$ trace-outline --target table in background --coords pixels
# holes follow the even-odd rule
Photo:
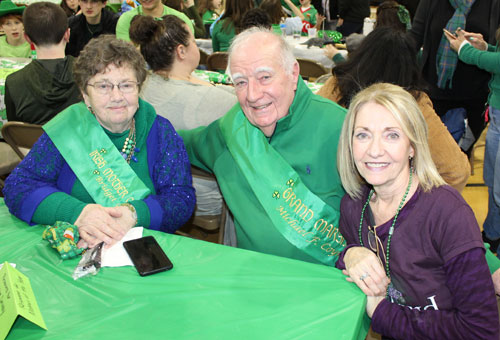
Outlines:
[[[339,270],[329,267],[225,246],[154,231],[145,230],[145,235],[153,235],[174,264],[173,270],[141,278],[133,267],[103,268],[96,276],[86,277],[74,281],[71,276],[78,259],[63,261],[41,236],[43,230],[41,226],[30,227],[8,213],[5,203],[0,198],[0,262],[8,261],[17,264],[17,269],[29,278],[48,330],[44,330],[19,317],[6,339],[136,339],[282,339],[364,339],[366,332],[365,295],[353,284],[347,282]]]
[[[293,53],[296,58],[299,58],[312,60],[324,66],[329,72],[334,65],[335,65],[333,61],[324,54],[323,49],[317,46],[311,46],[309,49],[304,43],[311,38],[307,36],[301,36],[297,39],[290,35],[287,35],[285,39],[288,44],[293,47]]]
[[[326,56],[324,54],[322,49],[316,46],[312,46],[308,50],[307,45],[301,45],[310,38],[306,36],[302,36],[298,39],[294,39],[293,36],[286,36],[286,41],[293,49],[294,56],[297,58],[300,58],[313,60],[319,63],[328,69],[330,69],[334,66],[334,62]],[[196,43],[199,48],[209,55],[213,53],[212,43],[211,39],[196,39]]]
[[[5,122],[7,122],[5,103],[4,97],[5,95],[5,81],[7,76],[12,73],[17,71],[27,65],[31,60],[27,58],[0,58],[0,130]],[[1,132],[0,135],[1,138]]]
[[[211,71],[195,69],[194,73],[197,77],[208,82],[212,82],[214,83],[228,85],[232,85],[231,79],[228,74]],[[305,82],[308,87],[313,93],[317,93],[317,92],[323,85],[322,83],[318,83],[305,81]]]

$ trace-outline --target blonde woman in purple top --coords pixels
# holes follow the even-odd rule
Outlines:
[[[493,285],[485,257],[479,228],[471,209],[456,190],[445,184],[432,161],[427,142],[427,129],[425,121],[414,98],[400,87],[390,84],[379,83],[371,86],[357,94],[352,101],[341,132],[337,162],[342,183],[347,193],[341,203],[340,231],[348,244],[337,264],[367,295],[366,313],[372,320],[372,329],[386,338],[403,339],[499,339],[498,313]],[[355,261],[353,253],[365,252],[364,259]]]

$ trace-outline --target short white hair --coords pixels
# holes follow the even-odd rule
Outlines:
[[[257,34],[264,34],[269,37],[275,40],[276,45],[274,44],[271,46],[277,46],[279,49],[279,56],[276,57],[280,59],[282,66],[286,73],[290,75],[293,74],[293,68],[295,63],[297,62],[293,54],[293,50],[288,44],[282,36],[275,34],[270,30],[263,27],[251,27],[235,36],[228,50],[229,55],[228,59],[228,63],[226,73],[232,76],[231,69],[231,61],[233,53],[241,47],[246,45],[247,41]]]

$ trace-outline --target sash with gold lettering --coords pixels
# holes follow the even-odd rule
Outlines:
[[[251,186],[254,193],[276,228],[291,244],[305,252],[322,263],[333,266],[337,259],[339,254],[345,248],[345,241],[338,229],[339,211],[330,206],[308,189],[297,173],[269,143],[262,131],[251,124],[244,115],[239,106],[236,106],[220,120],[220,127],[228,148],[237,164]]]
[[[95,202],[104,206],[112,206],[146,197],[150,192],[149,188],[141,181],[114,145],[94,116],[87,108],[84,103],[80,102],[69,107],[49,121],[43,128],[73,171]]]

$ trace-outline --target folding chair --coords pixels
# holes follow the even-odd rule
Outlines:
[[[208,56],[207,61],[207,69],[211,71],[225,71],[227,66],[228,60],[228,53],[226,52],[216,52]]]
[[[227,212],[227,207],[223,199],[222,201],[222,205],[220,214],[214,215],[197,215],[192,217],[186,225],[176,232],[176,234],[193,238],[199,238],[194,235],[200,233],[190,233],[192,227],[200,229],[205,234],[218,232],[218,244],[224,244],[224,236]],[[192,166],[191,170],[193,178],[199,178],[210,181],[216,182],[216,177],[196,167]]]
[[[209,55],[207,53],[200,49],[199,51],[200,53],[200,58],[199,65],[207,65],[207,60]]]
[[[326,68],[322,65],[312,60],[307,59],[297,58],[297,60],[299,64],[300,70],[300,74],[303,78],[307,80],[311,80],[311,78],[318,78],[323,75],[329,73]]]
[[[1,131],[2,135],[5,140],[12,148],[21,159],[23,159],[30,149],[43,133],[43,130],[41,125],[30,124],[21,122],[6,122],[3,126]]]
[[[4,142],[0,142],[0,176],[3,177],[7,176],[17,165],[21,160],[17,154],[14,151],[11,146]],[[2,178],[0,178],[0,189],[3,189],[4,185],[4,182]]]

